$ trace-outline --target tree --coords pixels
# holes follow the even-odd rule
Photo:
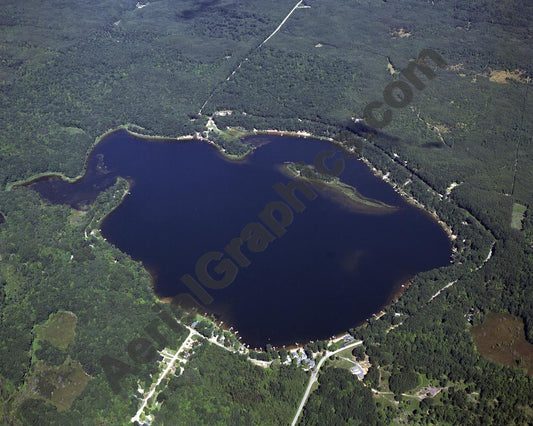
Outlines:
[[[361,346],[356,346],[352,351],[352,355],[358,359],[362,359],[364,357],[365,353],[364,348],[360,345]]]
[[[418,376],[413,370],[404,369],[394,372],[389,378],[389,389],[397,395],[399,395],[417,386],[419,382]]]

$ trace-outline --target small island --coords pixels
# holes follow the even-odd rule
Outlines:
[[[285,162],[279,169],[287,176],[307,181],[311,184],[324,195],[348,209],[355,212],[376,215],[390,214],[396,212],[400,208],[385,203],[375,199],[365,197],[358,192],[356,188],[341,181],[338,177],[318,172],[314,166],[303,163]]]

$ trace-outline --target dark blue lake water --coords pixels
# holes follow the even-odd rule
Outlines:
[[[206,271],[215,281],[237,272],[234,280],[223,289],[202,287],[213,301],[204,308],[238,330],[244,341],[254,346],[290,344],[325,338],[348,329],[379,311],[401,284],[419,272],[450,264],[451,245],[444,230],[427,214],[406,202],[385,182],[375,177],[364,163],[357,159],[347,159],[340,180],[355,187],[362,195],[399,207],[394,213],[381,215],[356,213],[317,191],[318,197],[311,201],[296,191],[305,208],[302,212],[292,211],[292,222],[284,226],[285,234],[279,238],[269,226],[262,227],[268,232],[260,251],[250,251],[244,242],[241,252],[250,264],[245,267],[239,266],[239,260],[224,252],[224,248],[250,223],[262,223],[258,216],[270,202],[285,202],[273,188],[276,183],[289,184],[292,179],[278,169],[286,161],[312,163],[319,152],[335,150],[334,146],[323,141],[290,137],[262,136],[268,143],[259,147],[243,162],[226,161],[215,148],[203,142],[153,142],[141,140],[123,132],[116,132],[105,138],[91,153],[85,177],[72,185],[59,179],[45,180],[32,185],[44,198],[81,208],[92,201],[97,193],[115,182],[117,175],[132,181],[131,192],[117,209],[108,216],[101,226],[102,235],[119,248],[144,264],[154,277],[154,288],[159,297],[171,297],[190,290],[179,278],[188,273],[201,284],[195,273],[195,264],[205,253],[218,252],[223,257],[208,264]],[[271,218],[282,222],[283,217],[276,211]]]

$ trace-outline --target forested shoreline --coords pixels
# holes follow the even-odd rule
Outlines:
[[[362,156],[395,187],[416,200],[446,223],[455,235],[453,265],[417,275],[408,289],[382,317],[349,331],[365,342],[356,359],[369,359],[370,369],[362,382],[338,368],[337,360],[328,364],[305,409],[301,424],[356,422],[348,407],[359,407],[366,424],[416,423],[531,424],[533,381],[520,362],[511,367],[493,362],[479,355],[469,331],[492,312],[509,313],[523,320],[526,339],[533,343],[533,218],[531,122],[531,49],[528,30],[533,5],[523,1],[502,5],[495,1],[387,2],[337,0],[327,3],[309,0],[265,46],[258,47],[294,6],[293,1],[235,2],[154,1],[140,9],[133,0],[83,2],[76,0],[58,9],[57,3],[8,0],[0,12],[0,101],[3,106],[0,120],[0,424],[127,424],[140,403],[137,388],[149,384],[158,363],[142,363],[122,380],[122,391],[115,395],[102,371],[101,358],[106,355],[132,366],[127,346],[160,317],[147,270],[101,238],[97,224],[116,206],[128,185],[123,180],[106,190],[84,212],[43,202],[32,189],[11,189],[11,185],[50,172],[72,179],[81,174],[89,151],[106,131],[135,122],[135,132],[172,138],[204,132],[210,117],[219,129],[302,131],[332,139],[346,131],[363,141]],[[164,425],[176,418],[206,423],[222,419],[240,424],[259,421],[272,404],[271,421],[289,423],[309,374],[293,366],[266,370],[207,346],[192,357],[189,374],[171,383],[159,413]],[[445,69],[435,68],[436,79],[422,79],[426,88],[416,91],[410,107],[394,110],[394,120],[384,129],[371,129],[360,118],[367,103],[381,98],[385,86],[402,78],[399,72],[426,47],[436,50],[450,65]],[[43,378],[79,378],[78,363],[90,379],[69,408],[51,398],[52,385]],[[66,347],[43,338],[39,331],[60,312],[72,312],[77,318],[74,336]],[[227,153],[239,155],[249,149],[237,138],[217,137],[211,132],[212,140]],[[527,207],[520,227],[510,227],[515,203]],[[428,384],[439,391],[431,397],[414,398],[410,392]],[[180,346],[185,333],[165,331],[170,347]],[[323,351],[322,343],[307,345],[307,351]]]

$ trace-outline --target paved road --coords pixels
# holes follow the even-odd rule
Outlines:
[[[136,421],[140,423],[140,417],[144,412],[148,401],[154,394],[158,386],[171,370],[175,363],[178,359],[183,349],[190,341],[190,339],[196,336],[201,339],[207,340],[211,343],[216,345],[232,353],[237,353],[234,349],[226,347],[224,345],[217,341],[215,337],[212,337],[208,339],[193,328],[187,325],[179,323],[183,326],[190,332],[182,343],[174,355],[169,361],[165,370],[160,375],[156,383],[153,383],[149,391],[144,397],[140,407],[136,414],[131,420],[132,423]]]
[[[363,344],[363,340],[352,342],[341,348],[337,350],[332,352],[326,351],[326,353],[319,361],[316,367],[312,372],[307,388],[303,396],[300,404],[292,422],[290,426],[295,426],[297,422],[302,410],[306,403],[310,393],[312,386],[317,379],[319,370],[324,362],[331,356],[343,351]]]
[[[135,415],[131,420],[132,423],[136,421],[140,423],[140,417],[143,413],[148,401],[153,395],[159,385],[166,376],[171,370],[175,363],[178,359],[181,351],[189,341],[190,338],[194,335],[195,331],[190,328],[189,334],[178,349],[174,355],[170,360],[167,365],[166,369],[161,373],[156,383],[152,384],[150,390],[143,399],[141,406]]]

